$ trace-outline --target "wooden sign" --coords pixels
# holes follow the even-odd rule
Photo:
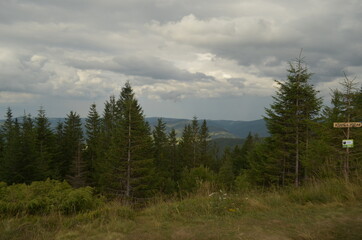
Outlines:
[[[333,122],[333,127],[336,128],[345,128],[358,127],[362,127],[362,122],[335,122],[334,124]]]

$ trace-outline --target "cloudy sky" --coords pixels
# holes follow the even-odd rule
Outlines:
[[[27,0],[0,0],[0,118],[4,117],[7,107],[11,107],[15,115],[22,115],[24,111],[35,115],[41,105],[50,117],[64,117],[71,109],[85,117],[92,102],[96,103],[100,112],[106,99],[113,94],[117,95],[126,81],[130,81],[147,116],[191,118],[195,116],[208,119],[252,120],[261,118],[275,91],[274,79],[283,80],[286,76],[287,63],[297,57],[302,49],[304,58],[314,76],[312,82],[320,92],[320,96],[328,99],[330,88],[336,88],[343,77],[343,72],[362,81],[362,1],[358,0],[207,0]]]

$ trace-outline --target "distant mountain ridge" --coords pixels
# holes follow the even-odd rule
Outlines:
[[[243,121],[221,120],[206,120],[210,135],[212,139],[226,138],[231,139],[245,138],[249,133],[256,134],[261,137],[265,137],[269,135],[266,126],[265,121],[262,119],[251,121]],[[191,123],[192,120],[188,119],[166,118],[161,118],[166,124],[166,130],[170,131],[173,127],[178,135],[181,136],[183,130],[185,125]],[[145,119],[150,125],[152,129],[157,125],[158,117],[149,117]],[[66,118],[49,118],[50,123],[52,128],[55,128],[58,122],[63,122]],[[85,118],[82,118],[83,128],[85,122]],[[200,127],[203,119],[199,119]],[[0,126],[4,121],[5,120],[0,120]],[[21,121],[23,118],[17,118]]]
[[[246,138],[249,133],[256,134],[261,137],[265,137],[269,136],[269,134],[264,120],[262,119],[251,121],[244,121],[222,120],[208,120],[206,119],[210,134],[213,139],[222,138]],[[183,130],[185,125],[191,123],[192,120],[188,119],[164,118],[161,119],[166,123],[166,128],[169,132],[173,127],[177,133],[181,134]],[[151,127],[157,125],[158,117],[150,117],[145,119],[149,122]],[[198,119],[200,126],[203,120]]]

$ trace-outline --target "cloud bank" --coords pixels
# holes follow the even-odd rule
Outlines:
[[[265,103],[275,92],[274,79],[285,80],[287,63],[297,57],[302,47],[306,63],[314,74],[312,82],[324,97],[329,95],[329,88],[335,88],[345,72],[360,79],[362,71],[362,27],[362,2],[356,0],[338,1],[307,1],[301,2],[280,0],[274,1],[214,1],[137,0],[129,1],[61,0],[47,1],[8,0],[0,2],[0,110],[4,111],[7,106],[15,106],[20,113],[25,105],[33,111],[41,106],[52,109],[53,115],[64,116],[70,107],[84,115],[89,111],[85,104],[95,102],[101,104],[110,94],[117,94],[125,81],[130,80],[138,97],[145,105],[145,112],[149,115],[177,116],[181,113],[191,117],[199,112],[206,118],[224,118],[225,114],[216,115],[214,107],[227,103],[236,106],[238,101],[248,102],[249,109],[238,109],[239,113],[229,116],[235,119],[247,120],[261,117]],[[188,111],[183,109],[197,101],[205,103],[198,108]],[[62,101],[67,106],[53,105],[56,101]]]

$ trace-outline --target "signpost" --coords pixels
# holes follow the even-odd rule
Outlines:
[[[346,149],[346,160],[344,163],[344,174],[347,181],[348,181],[349,169],[349,149],[352,148],[353,148],[354,144],[353,139],[349,139],[350,137],[350,128],[358,127],[356,128],[362,127],[362,122],[349,122],[349,115],[348,117],[348,122],[337,122],[333,123],[333,127],[336,128],[347,128],[347,133],[346,131],[345,135],[347,139],[343,140],[342,141],[342,147]]]
[[[362,127],[362,122],[335,122],[334,124],[333,122],[333,127],[336,128],[343,128],[358,127]]]
[[[349,128],[358,127],[362,127],[362,122],[334,122],[333,125],[334,128],[348,128],[347,131],[347,139],[343,140],[342,141],[342,146],[343,148],[347,148],[347,153],[348,155],[348,150],[349,148],[353,148],[353,140],[349,138],[350,133]]]

